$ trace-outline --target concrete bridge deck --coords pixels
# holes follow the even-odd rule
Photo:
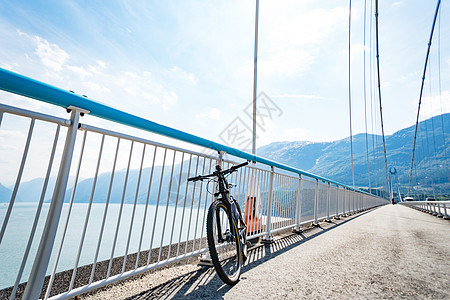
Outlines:
[[[391,299],[450,299],[450,222],[400,205],[389,205],[363,213],[334,221],[330,224],[321,223],[322,227],[309,230],[302,235],[287,234],[277,239],[271,246],[255,246],[243,270],[240,283],[233,287],[223,284],[216,275],[213,268],[199,267],[195,265],[184,265],[156,271],[81,297],[91,299],[200,299],[338,299]]]

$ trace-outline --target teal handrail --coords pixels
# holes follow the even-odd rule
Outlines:
[[[163,125],[148,120],[122,111],[97,102],[86,97],[47,84],[13,72],[0,68],[0,89],[9,92],[55,105],[65,108],[72,106],[90,111],[90,115],[125,125],[140,129],[200,146],[218,151],[223,151],[231,155],[247,160],[264,164],[326,182],[328,182],[352,190],[367,194],[369,193],[338,182],[297,169],[274,161],[250,154],[240,150],[218,143]]]

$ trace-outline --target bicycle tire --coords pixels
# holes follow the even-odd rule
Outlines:
[[[241,270],[241,243],[239,238],[237,226],[235,221],[232,217],[224,203],[216,200],[210,205],[207,218],[207,237],[209,250],[212,262],[219,277],[227,284],[234,285],[239,281]],[[217,234],[220,228],[221,235]]]

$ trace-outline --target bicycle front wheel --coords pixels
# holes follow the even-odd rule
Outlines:
[[[224,282],[230,285],[235,285],[239,280],[241,269],[241,245],[236,222],[231,216],[226,206],[221,201],[216,201],[211,204],[208,212],[207,223],[207,237],[209,250],[212,261],[218,275]]]

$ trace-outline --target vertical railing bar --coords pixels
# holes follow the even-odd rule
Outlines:
[[[105,223],[106,223],[106,219],[109,206],[112,188],[114,177],[117,160],[118,156],[118,152],[120,144],[120,138],[118,138],[117,141],[115,154],[111,175],[110,180],[107,197],[105,205],[101,227],[97,244],[96,252],[94,258],[93,265],[89,282],[89,284],[91,284],[93,280],[97,262],[98,257],[103,235]]]
[[[272,206],[271,208],[272,212],[271,225],[271,229],[278,229],[274,226],[272,218],[273,219],[274,217],[276,221],[278,211],[277,198],[277,191],[276,193],[278,186],[278,179],[279,177],[277,173],[274,173],[273,192]]]
[[[56,130],[55,136],[47,170],[42,190],[40,199],[30,234],[26,248],[16,280],[14,285],[13,290],[10,296],[10,299],[14,299],[22,276],[25,265],[28,259],[28,257],[34,237],[43,204],[44,200],[53,163],[57,145],[61,126],[62,125],[58,124]],[[0,116],[0,125],[1,123],[1,114]]]
[[[128,253],[134,222],[137,203],[138,196],[139,194],[140,186],[142,175],[144,159],[145,158],[146,144],[144,144],[143,147],[140,166],[138,177],[134,202],[130,224],[128,237],[124,256],[124,260],[122,269],[122,273],[126,272],[125,271]],[[136,262],[138,261],[136,258]]]
[[[279,174],[279,202],[278,200],[279,208],[278,206],[279,212],[279,219],[277,223],[278,224],[278,228],[282,228],[284,223],[284,219],[285,215],[284,208],[285,195],[286,193],[282,190],[285,189],[285,176],[281,174]]]
[[[67,230],[71,214],[73,203],[74,198],[79,178],[79,174],[84,153],[85,142],[86,142],[87,131],[85,131],[83,135],[82,146],[81,144],[80,155],[77,168],[74,184],[72,191],[67,214],[64,227],[62,234],[61,239],[55,261],[50,278],[45,297],[46,300],[49,297],[54,279],[56,271],[59,261]]]
[[[257,195],[261,198],[257,199],[257,203],[259,200],[259,205],[255,204],[255,212],[259,213],[258,214],[257,217],[260,222],[259,224],[261,224],[262,210],[262,188],[261,188],[263,183],[265,174],[263,170],[259,170],[259,177],[258,181],[259,191],[259,195]],[[259,231],[256,227],[254,230],[256,233],[260,233],[262,229],[263,228],[259,228]],[[256,209],[259,206],[259,210],[256,210]],[[255,227],[257,223],[255,221]]]
[[[290,201],[289,195],[290,191],[289,188],[290,182],[290,178],[285,176],[284,179],[285,184],[285,188],[286,190],[284,194],[285,194],[284,207],[284,218],[283,227],[289,225],[290,221],[291,222],[289,217],[290,213],[289,207],[290,207],[289,199]]]
[[[253,168],[249,168],[249,170],[248,174],[246,174],[248,177],[246,197],[245,198],[246,203],[246,207],[250,207],[251,205],[253,208],[252,198],[255,194],[256,178],[255,173],[255,169]],[[249,216],[249,219],[252,213],[251,211],[246,214]],[[253,228],[252,227],[248,228],[253,232]]]
[[[340,186],[336,185],[336,211],[335,218],[337,219],[339,215],[339,193],[340,195],[339,187]]]
[[[280,179],[280,195],[279,208],[279,212],[280,218],[278,224],[280,229],[281,228],[284,226],[284,220],[286,216],[285,207],[285,203],[286,199],[285,194],[286,196],[286,191],[283,191],[287,188],[286,187],[285,181],[286,179],[284,175],[281,174],[279,175]]]
[[[280,214],[281,216],[280,202],[281,188],[282,190],[281,179],[282,179],[281,174],[276,174],[276,191],[277,191],[275,199],[275,205],[276,223],[272,222],[272,228],[278,229],[280,226],[279,227]]]
[[[0,128],[2,124],[2,122],[4,112],[2,111],[0,111]]]
[[[270,177],[271,173],[272,172],[268,171],[266,173],[266,185],[267,187],[266,192],[267,196],[266,203],[266,209],[270,208],[269,207],[270,189]],[[264,232],[267,232],[268,228],[267,226],[267,222],[265,222],[264,227],[265,227]],[[267,210],[266,212],[267,216],[268,214]]]
[[[183,169],[184,159],[185,154],[183,151],[182,154],[180,166],[180,171],[178,183],[176,196],[174,213],[172,227],[170,239],[169,243],[169,247],[167,259],[170,259],[171,252],[172,246],[173,236],[175,225],[176,215],[177,217],[178,206],[179,194],[181,183],[182,173]]]
[[[71,111],[70,125],[66,135],[66,138],[57,178],[50,206],[48,211],[46,220],[34,261],[26,287],[23,295],[23,299],[37,299],[40,295],[43,284],[46,271],[48,268],[50,257],[54,243],[63,206],[65,194],[71,166],[79,121],[82,110],[74,107],[69,106],[68,111]]]
[[[170,198],[170,194],[173,178],[173,173],[175,165],[176,153],[176,151],[173,151],[173,155],[172,166],[169,181],[168,191],[167,196],[165,212],[164,217],[163,225],[159,250],[158,258],[158,262],[161,261],[161,256],[163,244],[163,238],[164,240],[166,226],[168,210]]]
[[[251,189],[252,189],[251,182],[251,173],[255,171],[252,171],[255,169],[251,168],[248,168],[247,166],[246,170],[247,169],[245,173],[244,182],[246,177],[247,181],[246,182],[246,192],[244,197],[245,205],[247,208],[247,203],[249,200],[249,196],[251,196],[253,191]],[[250,186],[250,190],[249,189]]]
[[[184,202],[183,207],[182,216],[180,224],[180,228],[178,241],[177,250],[177,257],[179,256],[179,252],[181,243],[184,220],[185,211],[186,205],[187,196],[188,192],[188,183],[187,179],[189,178],[190,174],[191,165],[192,159],[192,154],[190,154],[188,169],[187,175],[186,178],[186,185],[184,197]]]
[[[260,233],[264,232],[264,228],[265,224],[263,224],[262,220],[263,212],[263,208],[265,205],[265,192],[264,192],[266,189],[266,178],[267,176],[266,171],[263,170],[262,173],[261,186],[261,190],[260,209],[259,218],[261,226],[259,233]]]
[[[315,191],[314,208],[314,225],[318,225],[318,193],[318,179],[316,179]]]
[[[252,183],[251,187],[252,191],[251,190],[251,195],[255,196],[255,203],[252,203],[253,211],[254,209],[256,213],[257,190],[256,188],[259,183],[258,180],[258,174],[256,169],[254,168],[252,168],[252,173],[250,181]],[[251,232],[255,232],[255,228],[256,222],[252,222],[251,231]],[[249,213],[252,214],[252,212]]]
[[[73,289],[73,287],[76,275],[80,257],[83,246],[84,241],[89,220],[94,195],[98,176],[98,173],[100,165],[102,154],[104,143],[105,136],[103,133],[99,152],[98,159],[94,178],[91,193],[87,211],[84,224],[80,242],[74,267],[73,269],[71,282],[69,287],[69,291]]]
[[[242,196],[242,195],[241,190],[244,191],[244,187],[242,187],[242,173],[245,173],[247,168],[245,166],[240,173],[239,171],[239,184],[238,189],[239,187],[238,193],[239,197],[238,202],[242,204],[241,207],[243,206],[245,210],[245,199],[246,195]]]
[[[151,169],[150,174],[148,186],[146,200],[144,211],[143,219],[141,229],[140,239],[139,242],[137,255],[135,267],[136,270],[139,266],[139,262],[142,244],[146,221],[147,216],[148,206],[150,194],[151,189],[155,163],[157,150],[158,146],[154,146],[154,150]]]
[[[263,240],[269,242],[272,240],[271,235],[271,218],[273,190],[274,168],[272,165],[271,168],[269,180],[269,186],[268,203],[267,207],[266,226],[266,235]]]
[[[301,220],[301,186],[302,178],[300,173],[299,175],[297,187],[296,212],[296,218],[295,223],[296,221],[296,226],[294,227],[294,231],[299,232],[301,232],[301,224],[300,226]]]
[[[187,234],[186,239],[185,250],[185,254],[187,253],[189,238],[191,224],[192,218],[192,214],[194,201],[196,182],[194,182],[193,187],[191,201],[190,214],[189,218]],[[198,173],[198,167],[200,158],[201,157],[197,156],[197,160],[196,167],[194,175],[197,175]]]
[[[291,187],[290,194],[290,203],[291,201],[290,208],[291,208],[290,211],[291,218],[290,225],[295,225],[296,218],[297,202],[296,191],[295,193],[294,187],[296,186],[295,183],[297,183],[297,179],[291,178],[290,179],[290,183]]]
[[[330,191],[331,187],[329,182],[328,181],[327,194],[327,221],[330,221]]]
[[[121,202],[119,210],[116,228],[115,234],[111,251],[107,274],[106,278],[110,277],[111,270],[113,262],[115,249],[120,226],[121,219],[122,215],[125,196],[127,187],[130,168],[133,151],[134,145],[134,141],[132,141],[131,144],[129,157],[128,161],[126,174],[123,189]]]
[[[196,218],[194,233],[193,246],[193,251],[195,251],[195,244],[197,236],[198,220],[200,205],[202,195],[203,185],[203,181],[201,181],[200,184],[200,191],[198,199],[198,204]],[[202,174],[206,174],[205,173],[206,158],[204,157],[203,157],[203,161]]]
[[[158,214],[161,191],[163,180],[167,152],[167,148],[164,148],[163,162],[161,170],[161,175],[158,192],[157,201],[156,205],[154,218],[153,223],[151,238],[150,243],[150,248],[147,262],[147,266],[150,264],[151,260],[151,256],[153,248],[153,243],[155,230],[157,219]]]
[[[33,131],[36,119],[32,118],[30,123],[26,142],[23,153],[21,162],[16,180],[14,187],[8,207],[2,226],[0,233],[0,244],[1,244],[5,233],[7,224],[8,224],[9,220],[15,201],[22,176],[28,154],[29,149]]]
[[[202,220],[201,224],[201,233],[200,237],[199,250],[201,250],[202,249],[203,235],[205,227],[203,224],[205,224],[207,210],[208,198],[208,192],[206,192],[205,195],[205,200],[204,207],[203,211],[204,211]],[[214,160],[210,159],[209,173],[211,173],[212,161]],[[214,194],[214,190],[213,189],[212,194]],[[220,163],[220,162],[221,161],[217,162]]]

